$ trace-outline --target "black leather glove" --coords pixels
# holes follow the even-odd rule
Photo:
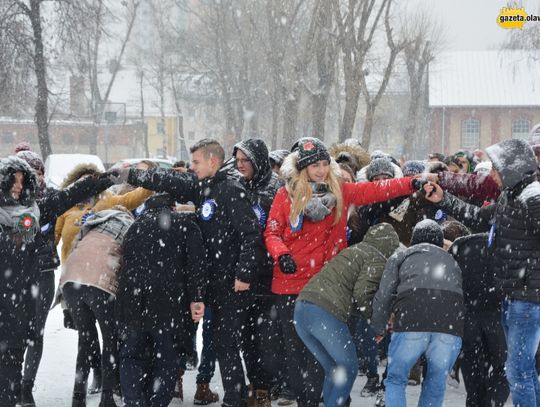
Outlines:
[[[279,263],[281,271],[286,274],[292,274],[296,272],[296,265],[294,260],[292,256],[288,254],[284,254],[279,257]]]

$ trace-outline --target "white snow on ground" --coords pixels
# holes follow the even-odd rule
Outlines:
[[[50,312],[46,327],[43,357],[36,381],[34,396],[38,407],[70,407],[73,384],[77,343],[77,331],[63,328],[63,313],[58,305]],[[170,406],[182,406],[189,407],[193,406],[193,398],[195,391],[195,381],[196,371],[187,371],[184,377],[184,403],[181,403],[175,398]],[[447,386],[445,401],[445,407],[460,407],[465,406],[465,391],[462,383],[458,389]],[[366,377],[358,377],[356,381],[351,395],[352,399],[352,406],[372,407],[376,398],[360,398],[360,392],[366,381]],[[408,405],[413,406],[417,404],[420,388],[419,386],[408,386],[407,391]],[[218,367],[215,376],[212,381],[211,388],[220,393],[220,399],[223,394]],[[98,407],[100,394],[88,395],[87,402],[87,407]],[[198,349],[201,350],[201,339],[199,334],[198,341]],[[216,403],[209,406],[219,407],[221,403]],[[511,406],[511,402],[507,402],[507,406]],[[278,406],[275,401],[272,406]]]

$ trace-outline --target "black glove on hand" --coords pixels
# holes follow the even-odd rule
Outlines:
[[[424,179],[413,179],[411,184],[413,189],[414,189],[417,191],[421,191],[423,188],[429,181]]]
[[[284,254],[279,257],[279,263],[281,271],[286,274],[292,274],[296,272],[296,265],[294,260],[292,256],[288,254]]]

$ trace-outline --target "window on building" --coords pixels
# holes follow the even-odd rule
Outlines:
[[[187,109],[187,116],[191,118],[194,118],[195,116],[195,109],[190,107],[190,108]]]
[[[165,127],[163,122],[160,121],[156,123],[156,130],[158,134],[165,134]]]
[[[517,119],[512,122],[512,138],[516,138],[527,139],[528,137],[529,132],[531,128],[531,122],[530,120],[522,119]]]
[[[462,149],[473,150],[479,148],[480,134],[480,121],[476,119],[467,119],[462,122],[461,147]]]
[[[189,131],[188,134],[188,140],[195,140],[195,132],[193,131]]]

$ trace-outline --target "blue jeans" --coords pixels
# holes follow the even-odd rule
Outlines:
[[[540,340],[540,303],[517,300],[503,301],[502,308],[502,324],[507,342],[507,350],[506,373],[514,405],[521,407],[535,407],[540,406],[540,385],[535,364],[535,356]]]
[[[373,377],[378,376],[377,350],[377,344],[375,341],[375,333],[369,322],[363,319],[359,319],[356,325],[356,331],[354,336],[357,352],[362,355],[361,357],[364,362],[367,369],[367,377]]]
[[[214,347],[213,330],[213,322],[214,314],[211,308],[207,306],[204,311],[203,321],[202,336],[203,346],[201,352],[201,357],[196,380],[196,384],[209,384],[215,372],[215,367],[217,358]]]
[[[323,389],[324,406],[329,407],[343,406],[347,400],[358,372],[358,364],[356,351],[353,339],[346,324],[322,308],[309,302],[300,300],[296,302],[294,316],[295,327],[299,337],[323,367],[325,374]]]
[[[427,374],[422,384],[422,389],[418,403],[418,407],[437,407],[442,406],[445,392],[447,377],[454,364],[460,352],[462,341],[460,337],[448,334],[431,332],[394,332],[391,337],[388,358],[388,370],[387,377],[384,381],[386,405],[394,407],[406,407],[406,401],[405,390],[408,382],[409,372],[421,355],[425,354],[427,362]]]
[[[171,334],[154,332],[130,331],[123,342],[120,351],[120,379],[124,402],[126,407],[142,407],[148,405],[155,407],[165,407],[169,405],[173,397],[180,361],[179,350],[176,346],[176,342]],[[150,369],[151,376],[148,381],[143,379],[148,371],[148,364],[146,349],[150,342],[153,346],[152,365]]]

